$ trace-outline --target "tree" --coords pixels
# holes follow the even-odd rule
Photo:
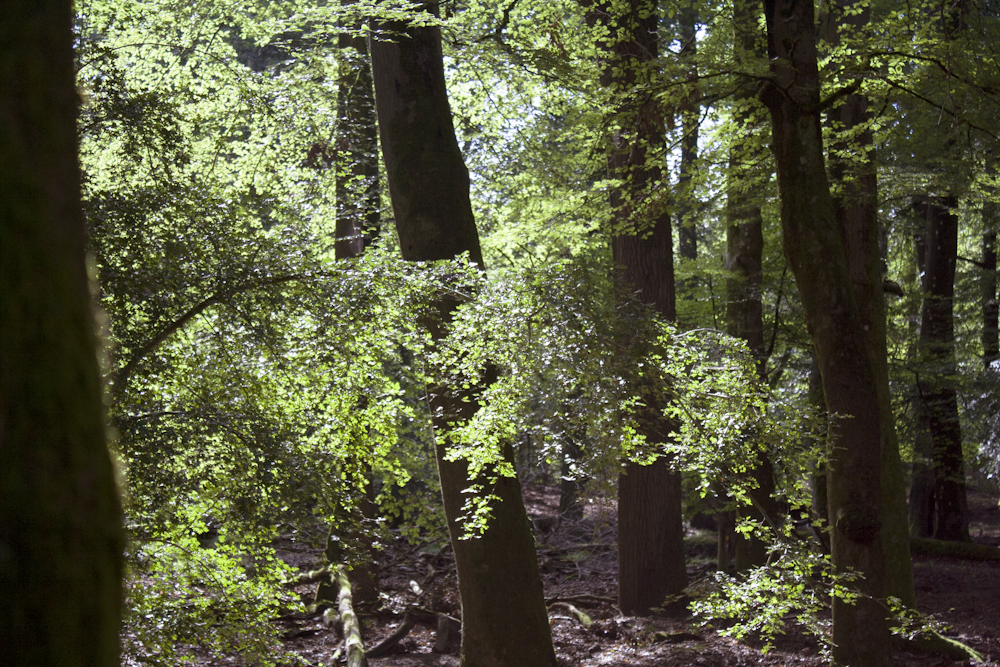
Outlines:
[[[77,157],[77,96],[73,71],[71,2],[6,2],[0,32],[0,86],[5,92],[0,108],[0,342],[0,589],[5,593],[0,618],[0,661],[13,667],[52,665],[105,667],[118,666],[123,540],[117,485],[109,453],[93,312],[85,256],[85,238]]]
[[[905,479],[901,461],[889,386],[886,334],[886,310],[883,274],[885,264],[880,247],[881,232],[878,220],[878,187],[872,118],[867,97],[859,92],[850,92],[834,103],[825,114],[834,139],[829,148],[831,178],[836,194],[834,199],[836,220],[841,232],[868,354],[874,369],[882,434],[881,487],[882,536],[886,561],[886,595],[893,595],[912,608],[916,603],[906,517]],[[851,0],[838,0],[829,4],[824,38],[832,50],[866,39],[870,15],[869,6]],[[866,64],[845,58],[838,79],[858,81],[864,77]],[[862,48],[854,47],[848,53],[862,52]]]
[[[762,302],[763,262],[764,241],[761,201],[752,193],[770,177],[755,166],[762,158],[755,142],[733,143],[729,150],[726,214],[726,241],[725,268],[732,272],[726,283],[726,329],[729,334],[745,340],[756,361],[758,378],[764,381],[766,358]],[[734,7],[733,60],[737,67],[746,69],[757,56],[761,39],[753,4],[739,1]],[[752,471],[758,489],[753,494],[756,502],[753,508],[739,508],[739,514],[757,521],[776,521],[775,488],[773,468],[769,458],[763,457]],[[734,122],[742,133],[751,133],[763,120],[760,107],[748,80],[740,81],[733,106]],[[767,558],[766,545],[759,538],[738,536],[736,544],[736,570],[741,570],[765,564]]]
[[[847,665],[888,665],[890,650],[889,635],[884,610],[877,600],[883,595],[885,559],[882,541],[881,452],[884,445],[876,376],[854,290],[843,235],[839,228],[825,165],[820,113],[822,108],[817,62],[814,11],[812,0],[765,0],[771,78],[762,94],[771,114],[774,152],[778,173],[784,251],[797,281],[808,327],[816,349],[828,412],[833,416],[828,428],[828,489],[833,566],[838,573],[853,569],[865,577],[858,584],[863,595],[853,606],[836,597],[833,604],[835,661]]]
[[[911,530],[915,536],[970,542],[965,491],[964,459],[955,380],[954,285],[958,238],[957,198],[951,197],[937,198],[919,197],[914,200],[914,209],[925,222],[924,231],[917,238],[917,254],[922,276],[923,298],[919,344],[920,354],[916,397],[918,421],[915,450],[921,458],[915,465],[910,497]]]
[[[492,468],[476,481],[488,484],[493,496],[489,526],[483,534],[463,540],[462,517],[469,499],[469,468],[465,459],[454,460],[451,450],[460,444],[449,439],[449,430],[455,422],[470,419],[478,408],[478,395],[490,380],[489,373],[468,391],[446,386],[428,387],[428,397],[438,438],[436,453],[447,522],[456,559],[462,608],[462,663],[467,667],[514,665],[553,667],[555,660],[535,548],[518,481],[513,470],[513,449],[509,441],[504,443]],[[373,40],[371,54],[382,149],[402,256],[408,261],[421,262],[456,258],[467,252],[469,261],[483,267],[481,248],[469,198],[469,177],[456,140],[445,82],[439,28],[396,25],[393,41]],[[458,302],[454,296],[442,293],[436,297],[436,312],[429,323],[434,337],[440,339]],[[426,8],[437,16],[436,2]]]
[[[634,308],[651,307],[663,321],[672,322],[676,317],[671,220],[663,198],[660,168],[654,163],[661,142],[662,120],[656,99],[636,92],[649,83],[658,52],[656,7],[646,0],[632,0],[627,3],[600,3],[591,8],[592,20],[606,27],[605,59],[600,81],[610,92],[618,111],[612,119],[613,135],[608,155],[608,177],[622,181],[610,194],[613,213],[611,244],[619,293]],[[649,465],[627,462],[618,479],[618,532],[619,606],[624,614],[646,614],[664,605],[666,598],[679,594],[687,584],[683,547],[680,475],[671,469],[666,457],[658,453]],[[657,395],[658,388],[644,386],[639,389],[646,404],[637,417],[641,432],[654,447],[670,438],[673,425],[662,414],[662,398]]]

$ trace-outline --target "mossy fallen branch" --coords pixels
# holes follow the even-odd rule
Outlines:
[[[1000,561],[1000,548],[989,545],[967,542],[948,541],[916,537],[910,539],[911,555],[918,555],[936,557],[948,557],[982,561]]]

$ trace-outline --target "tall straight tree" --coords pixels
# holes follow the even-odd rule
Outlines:
[[[884,446],[877,379],[853,286],[843,233],[839,227],[824,161],[814,7],[812,0],[764,0],[771,78],[761,93],[772,118],[772,146],[777,164],[784,252],[794,274],[819,363],[827,411],[833,416],[828,427],[828,492],[833,566],[839,573],[851,569],[865,576],[856,583],[864,595],[852,605],[834,598],[833,613],[834,661],[843,665],[876,667],[890,664],[890,637],[883,607],[878,601],[884,594],[885,560],[882,538],[881,455]]]
[[[636,95],[635,89],[649,82],[658,53],[656,4],[648,0],[630,0],[591,5],[591,20],[601,22],[607,29],[602,84],[610,90],[618,110],[608,157],[608,176],[623,182],[610,193],[613,212],[612,253],[622,291],[638,304],[649,304],[664,321],[675,321],[676,311],[671,220],[657,192],[663,174],[651,157],[662,142],[662,121],[656,101],[648,95]],[[618,508],[619,608],[625,614],[645,614],[663,605],[666,598],[681,592],[687,584],[683,547],[680,475],[670,469],[668,461],[662,456],[647,466],[628,462],[619,478]],[[672,426],[662,415],[656,400],[651,393],[647,407],[640,416],[640,428],[650,443],[659,443],[670,437]]]
[[[753,166],[762,160],[754,141],[730,146],[726,214],[726,245],[725,268],[732,272],[726,283],[726,325],[728,334],[745,340],[756,361],[758,375],[763,382],[765,371],[765,350],[762,303],[763,221],[760,202],[754,194],[769,176]],[[763,53],[758,53],[763,37],[758,27],[759,5],[749,0],[737,0],[734,5],[734,60],[737,68],[748,71],[754,59],[763,57]],[[740,514],[756,521],[774,520],[776,507],[773,495],[775,486],[773,468],[770,460],[763,456],[752,472],[757,489],[754,495],[755,505],[751,508],[740,508]],[[747,132],[763,122],[764,116],[750,81],[742,81],[735,97],[736,122]],[[737,535],[736,540],[736,569],[742,570],[765,564],[767,557],[766,545],[759,539]]]
[[[922,304],[916,401],[918,420],[915,448],[920,459],[915,466],[910,494],[910,520],[912,532],[918,536],[930,536],[946,540],[969,541],[963,453],[957,395],[954,380],[956,374],[954,322],[954,286],[958,241],[957,200],[953,197],[918,196],[914,200],[914,208],[924,228],[917,238],[917,254],[922,276]]]
[[[353,24],[338,36],[339,57],[337,103],[337,123],[334,142],[335,193],[336,209],[334,250],[337,261],[360,257],[367,246],[378,237],[380,216],[380,193],[378,173],[378,132],[371,70],[367,39],[358,33],[361,25]],[[357,602],[374,601],[378,595],[378,575],[373,540],[363,529],[357,536],[362,550],[362,562],[350,572],[353,598]],[[374,521],[376,512],[372,491],[370,471],[364,463],[360,468],[365,468],[366,488],[358,502],[362,522]],[[335,579],[321,581],[316,594],[316,602],[337,600],[338,588]],[[341,546],[331,530],[326,547],[327,560],[332,564],[340,557]],[[341,0],[342,7],[352,4],[356,0]]]
[[[1000,357],[1000,303],[997,298],[997,222],[1000,217],[1000,206],[994,201],[984,201],[982,217],[984,231],[982,237],[982,309],[983,324],[982,339],[984,368],[988,369],[992,363]]]
[[[883,285],[883,260],[879,244],[878,189],[875,152],[868,99],[862,94],[850,93],[827,110],[827,120],[836,138],[830,152],[830,173],[836,184],[835,213],[845,244],[848,266],[871,362],[875,373],[883,441],[882,456],[882,487],[883,539],[886,562],[886,594],[895,596],[911,607],[916,604],[909,545],[905,480],[897,439],[888,376],[885,291]],[[857,36],[865,34],[870,18],[869,3],[856,0],[838,0],[828,3],[825,41],[834,48],[842,43],[842,35]]]
[[[445,83],[440,32],[436,27],[395,26],[393,41],[372,41],[371,51],[381,143],[401,251],[407,261],[429,261],[454,258],[467,252],[470,260],[482,266],[482,254],[469,196],[470,179],[455,136]],[[500,501],[494,505],[489,527],[481,537],[463,540],[460,519],[470,483],[465,462],[447,460],[449,423],[469,418],[478,409],[477,388],[464,392],[450,386],[428,387],[435,428],[441,436],[436,451],[444,505],[456,561],[462,605],[462,663],[464,667],[552,667],[556,663],[531,529],[522,500],[520,484],[515,477],[500,476],[492,489]],[[437,303],[439,318],[432,326],[436,336],[440,336],[457,304],[453,297],[440,295]],[[509,443],[502,450],[507,463],[514,464],[513,448]],[[427,10],[437,15],[437,3],[426,3]]]
[[[0,592],[0,663],[8,667],[62,666],[110,667],[119,665],[119,629],[122,588],[123,527],[116,483],[107,443],[101,383],[85,259],[85,236],[77,158],[77,104],[72,47],[73,8],[69,0],[13,0],[4,3],[0,32],[0,248]]]

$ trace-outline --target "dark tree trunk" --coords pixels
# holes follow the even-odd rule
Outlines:
[[[117,488],[108,448],[93,310],[85,261],[85,234],[77,157],[77,97],[72,49],[73,7],[69,0],[15,0],[5,3],[0,28],[0,314],[0,596],[0,663],[12,667],[118,667],[124,535]]]
[[[649,80],[658,54],[656,5],[648,0],[632,0],[623,4],[596,4],[591,11],[591,19],[606,24],[612,36],[604,46],[606,60],[601,82],[614,94],[619,111],[608,158],[608,174],[625,182],[610,195],[614,216],[611,246],[620,293],[638,305],[649,305],[665,320],[673,321],[676,316],[671,221],[656,193],[662,171],[652,163],[651,148],[663,144],[662,120],[654,99],[633,97],[632,87]],[[663,605],[666,598],[680,593],[688,585],[684,559],[680,474],[671,471],[667,461],[661,457],[649,466],[628,463],[619,477],[618,512],[619,606],[624,614],[647,614]],[[651,396],[646,410],[638,417],[641,431],[651,443],[663,443],[673,429],[662,417],[656,399]]]
[[[726,282],[727,297],[726,310],[727,333],[745,340],[756,361],[759,379],[764,380],[765,350],[762,301],[762,265],[764,244],[760,203],[753,194],[766,180],[766,176],[752,166],[762,156],[746,154],[745,148],[733,146],[730,150],[726,218],[727,224],[725,266],[731,273]],[[759,6],[743,0],[735,4],[734,58],[740,67],[756,58],[758,36],[757,20]],[[752,473],[759,488],[754,495],[756,506],[739,509],[739,515],[758,521],[774,520],[776,516],[774,497],[775,485],[772,463],[763,452]],[[767,557],[766,545],[757,539],[737,536],[735,564],[738,571],[765,564]],[[749,111],[737,118],[739,123],[749,129],[764,118],[761,113],[755,120],[753,112]],[[748,105],[754,97],[753,90],[742,90],[736,98],[741,104]]]
[[[681,122],[682,132],[680,169],[678,187],[680,199],[678,207],[678,232],[679,236],[678,249],[680,257],[689,260],[696,260],[698,238],[695,212],[696,210],[693,178],[696,168],[700,123],[700,109],[696,84],[698,73],[694,63],[697,49],[697,10],[693,5],[685,8],[680,12],[680,35],[682,46],[679,56],[684,61],[688,62],[690,67],[688,75],[690,89],[681,110]]]
[[[886,334],[886,309],[883,282],[883,265],[878,218],[878,199],[874,142],[870,129],[866,129],[849,141],[837,141],[831,152],[831,175],[839,185],[839,198],[835,200],[835,213],[845,244],[849,272],[867,345],[867,350],[875,375],[883,443],[882,456],[882,534],[886,563],[885,594],[897,597],[910,607],[916,604],[909,545],[905,477],[900,456],[889,387]],[[830,4],[833,14],[828,24],[830,28],[826,40],[833,46],[839,45],[841,32],[857,33],[866,30],[869,20],[869,7],[853,0],[838,0]],[[836,132],[855,133],[870,122],[867,99],[863,95],[851,94],[828,112],[828,119]],[[853,157],[837,159],[836,155],[848,155]]]
[[[919,375],[917,385],[918,430],[916,450],[920,459],[915,465],[910,499],[911,527],[917,537],[931,536],[946,540],[969,541],[964,467],[957,397],[954,381],[956,370],[954,343],[954,283],[958,235],[957,200],[953,197],[935,197],[921,196],[914,199],[914,209],[925,222],[925,233],[918,240],[918,255],[923,257],[923,302],[921,316]]]
[[[771,112],[774,150],[778,172],[784,252],[794,273],[819,362],[828,412],[842,417],[831,420],[828,435],[829,512],[834,521],[831,544],[833,564],[838,573],[851,569],[865,575],[857,584],[864,595],[851,606],[835,598],[833,616],[834,660],[840,664],[882,666],[889,664],[890,638],[883,608],[876,600],[884,595],[885,568],[882,515],[881,453],[885,444],[879,407],[878,376],[869,355],[869,347],[853,286],[847,254],[825,168],[819,107],[820,98],[814,13],[812,0],[765,0],[770,67],[773,78],[762,95]]]
[[[580,445],[577,439],[565,434],[563,441],[562,459],[560,473],[560,498],[558,513],[561,520],[578,521],[583,518],[583,507],[579,501],[581,481],[578,470],[573,470],[573,463],[579,461],[582,453]]]
[[[372,42],[371,50],[381,142],[402,255],[408,261],[451,259],[468,252],[470,260],[482,266],[482,255],[469,197],[469,177],[457,143],[447,97],[439,28],[394,27],[403,34],[393,42]],[[501,501],[495,504],[488,530],[478,539],[459,540],[464,530],[459,522],[470,481],[466,463],[447,461],[448,422],[469,418],[477,408],[476,389],[462,393],[450,387],[428,387],[435,428],[442,440],[436,450],[444,504],[456,560],[462,606],[462,662],[465,667],[552,667],[556,663],[532,534],[517,478],[500,476],[492,490]],[[433,333],[439,337],[457,303],[448,297],[438,297],[439,318]],[[507,445],[501,455],[513,466],[513,448]],[[436,13],[436,3],[429,6]]]
[[[997,221],[1000,216],[1000,204],[987,201],[983,207],[983,225],[985,230],[982,237],[982,268],[983,274],[982,287],[983,329],[982,338],[984,367],[988,369],[992,363],[1000,357],[1000,305],[997,298]]]

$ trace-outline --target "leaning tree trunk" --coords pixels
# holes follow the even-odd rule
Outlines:
[[[482,255],[469,197],[469,176],[455,137],[445,84],[440,32],[438,28],[396,26],[394,41],[372,41],[371,50],[382,149],[402,256],[411,262],[451,259],[468,252],[470,260],[482,266]],[[470,418],[477,408],[476,388],[465,393],[448,386],[428,387],[434,424],[439,436],[436,452],[445,511],[457,565],[462,611],[462,660],[464,667],[553,667],[555,660],[534,543],[517,478],[501,476],[491,490],[498,497],[488,529],[480,538],[463,540],[460,519],[470,482],[464,461],[447,461],[449,423]],[[441,295],[438,299],[439,319],[432,329],[439,338],[457,302]],[[513,448],[508,444],[502,452],[506,461],[514,466]],[[429,8],[436,14],[435,2]]]
[[[843,665],[888,666],[891,644],[884,609],[876,599],[883,596],[885,564],[882,536],[881,453],[885,444],[880,411],[877,373],[869,356],[869,346],[851,279],[850,267],[825,168],[820,116],[820,97],[813,3],[809,0],[765,0],[771,79],[762,95],[772,115],[773,148],[777,165],[784,251],[795,276],[821,372],[827,409],[834,416],[828,430],[828,485],[829,511],[834,524],[831,542],[833,565],[838,573],[853,569],[865,577],[856,583],[864,595],[852,606],[835,597],[833,612],[834,661]]]
[[[85,263],[85,235],[77,157],[77,93],[74,80],[72,3],[67,0],[15,0],[5,3],[0,29],[0,284],[0,592],[0,662],[7,667],[108,667],[119,665],[119,632],[124,539],[117,487],[108,449],[93,313]]]
[[[869,355],[875,374],[883,442],[882,459],[882,537],[886,563],[885,592],[912,607],[916,604],[910,554],[905,479],[896,433],[888,377],[885,294],[883,284],[883,261],[879,240],[877,176],[875,168],[875,151],[867,100],[863,95],[849,94],[826,115],[840,137],[854,135],[853,140],[837,139],[831,154],[831,174],[840,187],[835,212],[844,240],[849,270]],[[869,6],[855,0],[838,0],[829,4],[834,14],[826,40],[834,47],[839,45],[841,31],[855,33],[866,30],[869,20]]]
[[[923,302],[921,316],[919,377],[917,384],[918,427],[917,439],[919,460],[915,467],[910,499],[912,529],[916,536],[969,542],[963,451],[956,390],[953,379],[956,372],[954,342],[954,281],[957,255],[958,219],[954,212],[958,201],[953,197],[934,198],[923,196],[915,199],[914,208],[925,221],[925,232],[919,240],[923,261]]]
[[[659,167],[651,164],[650,148],[662,143],[662,121],[654,99],[636,99],[631,88],[649,78],[657,56],[657,13],[655,4],[647,0],[632,0],[623,4],[600,3],[591,8],[590,20],[602,22],[611,32],[604,46],[606,61],[601,79],[620,108],[608,157],[608,175],[624,182],[610,194],[613,212],[612,253],[620,292],[636,304],[649,304],[663,320],[672,321],[676,318],[671,220],[654,193],[662,178]],[[666,598],[680,593],[688,585],[684,558],[680,477],[662,456],[648,466],[628,462],[619,478],[618,500],[619,609],[626,614],[646,614],[664,605]],[[651,388],[647,406],[638,417],[640,429],[650,443],[661,443],[671,436],[672,426],[665,420]]]

